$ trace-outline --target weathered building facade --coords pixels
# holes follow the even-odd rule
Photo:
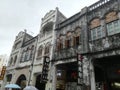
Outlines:
[[[55,32],[56,25],[60,22],[61,22],[67,18],[57,9],[59,8],[54,9],[56,10],[51,10],[47,13],[46,14],[42,19],[41,25],[40,32],[38,36],[38,39],[36,52],[35,56],[34,65],[31,79],[31,81],[32,79],[31,84],[37,87],[38,89],[47,90],[52,87],[51,83],[48,81],[47,83],[47,81],[49,77],[47,73],[51,72],[50,71],[50,64],[49,62],[47,66],[46,63],[45,59],[46,60],[47,59],[51,60],[52,58],[54,44]]]
[[[118,0],[100,0],[100,1],[90,6],[88,10],[87,16],[88,30],[89,38],[88,42],[89,48],[89,52],[85,54],[84,54],[88,59],[90,63],[90,67],[89,70],[90,76],[91,90],[99,90],[97,89],[104,90],[116,90],[120,89],[119,85],[120,83],[120,76],[119,78],[120,71],[119,73],[120,68],[119,63],[120,65],[119,56],[119,42],[120,24],[120,11],[119,13],[120,7],[120,1]]]
[[[69,18],[63,22],[59,24],[57,28],[56,29],[56,44],[54,49],[54,53],[53,57],[52,64],[55,68],[55,81],[54,81],[56,85],[55,87],[56,89],[54,90],[116,90],[120,89],[119,85],[120,83],[120,76],[119,78],[120,72],[119,73],[120,69],[119,63],[120,65],[119,56],[119,43],[120,23],[120,11],[119,13],[120,7],[120,1],[118,0],[101,0],[88,7],[83,8],[80,12]]]
[[[80,12],[67,19],[64,16],[56,7],[56,10],[52,10],[46,14],[42,20],[40,31],[37,37],[31,37],[28,35],[26,40],[25,36],[25,32],[20,33],[16,39],[11,53],[10,60],[6,75],[8,79],[8,81],[19,84],[23,87],[31,84],[35,86],[40,90],[120,90],[120,60],[119,62],[120,54],[119,46],[120,44],[119,40],[120,38],[120,0],[101,0],[88,7],[83,8]]]
[[[81,12],[78,13],[66,20],[61,23],[59,23],[56,29],[56,40],[54,49],[54,53],[52,61],[52,67],[56,68],[54,70],[53,68],[55,75],[52,77],[56,77],[55,78],[53,82],[54,84],[55,82],[55,89],[53,90],[76,90],[82,86],[78,87],[78,62],[77,58],[78,54],[80,54],[88,51],[87,47],[87,43],[86,45],[88,39],[83,37],[88,37],[82,33],[86,33],[87,31],[87,23],[85,22],[87,18],[85,14],[87,9],[85,8],[84,7],[81,11]],[[81,72],[82,75],[85,72]],[[83,77],[82,78],[84,81]]]
[[[37,41],[37,37],[34,37],[26,33],[26,30],[25,32],[21,32],[17,35],[13,45],[12,52],[11,50],[10,58],[6,72],[6,78],[5,82],[6,84],[9,83],[15,83],[21,86],[21,88],[23,88],[30,83],[28,82],[30,81],[28,75],[29,77],[31,73],[30,70],[31,67],[33,62],[36,48]]]
[[[50,60],[52,59],[53,50],[55,31],[56,25],[60,22],[61,22],[67,18],[56,8],[55,10],[49,10],[51,11],[47,13],[42,20],[40,31],[40,33],[35,37],[32,36],[27,33],[25,29],[25,32],[21,32],[16,36],[11,53],[9,62],[6,73],[6,77],[4,81],[5,81],[5,85],[8,83],[15,83],[21,86],[21,90],[22,89],[27,85],[34,85],[36,88],[44,90],[46,89],[46,90],[51,87],[51,83],[47,82],[48,78],[48,76],[49,75],[45,74],[50,72],[50,63],[48,63],[47,73],[46,71],[46,69],[45,70],[43,69],[46,68],[46,62],[45,63],[46,58]]]

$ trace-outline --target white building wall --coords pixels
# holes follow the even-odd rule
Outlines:
[[[55,42],[55,34],[56,34],[55,32],[56,24],[59,22],[64,20],[65,18],[64,16],[64,18],[60,15],[62,15],[59,11],[57,7],[55,10],[52,10],[45,15],[43,19],[42,17],[42,22],[39,35],[38,36],[38,40],[36,53],[34,63],[33,72],[32,70],[32,75],[31,79],[34,80],[30,83],[33,85],[35,85],[36,77],[38,75],[42,73],[43,62],[45,49],[45,46],[49,41],[50,45],[50,52],[48,56],[49,56],[51,61],[52,57],[53,49]],[[49,22],[53,22],[53,27],[52,31],[48,34],[43,35],[42,32],[43,34],[43,30],[44,26],[48,24]],[[50,64],[48,77],[48,81],[46,85],[46,90],[48,90],[52,87],[53,87],[51,82],[50,81],[51,75],[50,77],[51,70],[50,72],[51,68],[51,62]],[[39,46],[43,45],[41,46],[43,46],[43,50],[42,55],[39,59],[37,56],[38,52],[37,52],[39,48]],[[51,90],[53,90],[52,88]]]

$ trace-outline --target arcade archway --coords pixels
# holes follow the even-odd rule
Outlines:
[[[25,75],[21,74],[23,75],[20,75],[16,82],[16,84],[18,84],[22,89],[25,88],[26,84],[26,79]]]

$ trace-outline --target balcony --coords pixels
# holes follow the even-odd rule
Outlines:
[[[57,61],[65,61],[65,60],[77,57],[77,52],[81,51],[80,50],[78,46],[75,47],[65,48],[58,51],[54,51],[56,52],[54,53],[52,61],[54,62]],[[79,46],[81,46],[80,44]]]

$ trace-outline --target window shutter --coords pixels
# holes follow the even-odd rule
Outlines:
[[[73,37],[73,46],[76,46],[76,37]]]

